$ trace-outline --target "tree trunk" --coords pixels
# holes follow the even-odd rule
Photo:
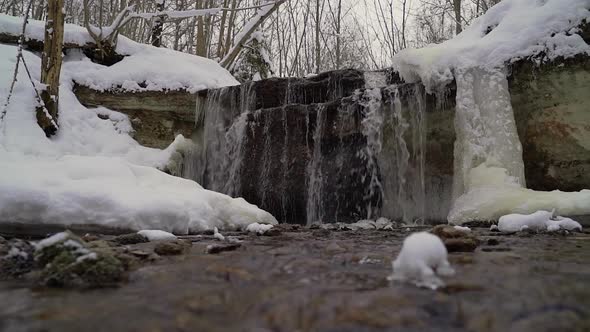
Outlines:
[[[152,29],[151,40],[151,44],[156,47],[161,47],[162,34],[165,17],[161,16],[156,16],[154,19],[154,24]],[[165,7],[165,0],[156,0],[156,10],[159,12],[164,11]]]
[[[453,8],[455,13],[456,29],[456,34],[460,34],[462,31],[462,25],[461,20],[462,22],[461,5],[462,0],[453,0]]]
[[[315,48],[316,74],[319,74],[321,70],[321,35],[320,37],[321,29],[321,17],[320,4],[320,0],[316,0],[316,19],[315,42]]]
[[[48,137],[54,134],[58,128],[57,123],[59,95],[59,84],[62,59],[62,54],[64,27],[64,14],[62,9],[64,5],[64,0],[48,0],[48,4],[47,19],[45,25],[45,41],[42,56],[41,81],[46,87],[41,93],[41,98],[44,105],[37,106],[36,115],[38,124],[44,131]]]

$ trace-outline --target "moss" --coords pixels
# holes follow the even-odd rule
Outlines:
[[[45,286],[52,287],[83,287],[87,288],[104,287],[112,286],[123,280],[125,271],[123,263],[118,259],[114,255],[108,248],[95,249],[92,251],[88,249],[88,245],[81,239],[70,233],[65,240],[44,248],[35,253],[35,259],[38,267],[42,269],[40,276],[39,283]],[[77,244],[73,244],[67,241],[73,241]]]

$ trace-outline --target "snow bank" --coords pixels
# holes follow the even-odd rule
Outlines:
[[[590,214],[590,190],[583,190],[579,192],[566,192],[556,191],[546,192],[536,191],[524,188],[512,177],[508,176],[506,169],[497,167],[489,167],[484,163],[470,171],[470,188],[468,192],[456,200],[449,214],[448,219],[450,223],[458,225],[470,221],[496,221],[502,216],[515,213],[530,214],[537,211],[555,208],[556,214],[573,216]]]
[[[72,224],[93,224],[137,230],[148,229],[159,229],[178,234],[186,234],[191,231],[199,231],[217,227],[225,229],[241,229],[254,222],[265,223],[277,223],[272,216],[241,199],[233,199],[228,196],[202,189],[196,182],[171,176],[150,167],[134,165],[120,158],[79,156],[69,155],[54,160],[32,159],[22,159],[15,161],[0,160],[0,216],[8,217],[6,221],[27,223]]]
[[[154,168],[165,165],[178,144],[182,143],[181,137],[166,150],[153,149],[142,147],[128,135],[131,126],[125,115],[102,108],[90,110],[80,104],[73,93],[71,78],[80,68],[80,62],[89,62],[79,55],[66,57],[62,70],[59,118],[60,129],[55,137],[48,139],[36,123],[35,115],[36,99],[31,85],[22,67],[4,122],[0,123],[0,222],[64,224],[92,224],[137,230],[156,229],[182,234],[218,227],[222,229],[245,229],[250,223],[277,223],[271,215],[244,201],[203,189],[195,182],[170,176]],[[17,47],[0,44],[0,106],[6,100],[16,60]],[[37,85],[39,80],[40,58],[24,50],[24,55]],[[106,121],[98,117],[98,113],[109,116]]]
[[[557,217],[553,220],[553,212],[542,211],[538,211],[530,215],[514,214],[503,216],[499,219],[498,229],[502,232],[515,232],[527,229],[535,231],[540,231],[544,230],[551,231],[556,231],[562,229],[572,231],[577,230],[581,231],[582,227],[579,223],[569,218]]]
[[[174,240],[178,238],[173,234],[160,230],[142,230],[138,232],[138,234],[143,236],[144,237],[149,241],[161,241]]]
[[[420,287],[435,289],[444,285],[444,282],[437,276],[452,276],[454,272],[447,259],[448,254],[445,246],[441,240],[436,236],[427,232],[420,232],[412,234],[405,239],[401,251],[396,259],[392,264],[393,268],[393,274],[389,279],[399,281],[409,281]]]
[[[407,82],[422,81],[429,90],[452,81],[454,69],[480,66],[488,68],[503,67],[506,62],[543,53],[549,60],[561,56],[567,57],[583,53],[590,54],[590,46],[586,44],[574,28],[580,25],[584,19],[590,19],[590,2],[586,0],[505,0],[491,8],[486,14],[478,18],[460,34],[453,39],[437,45],[431,45],[421,49],[409,49],[400,51],[394,58],[394,66]]]

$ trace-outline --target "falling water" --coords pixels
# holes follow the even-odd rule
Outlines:
[[[316,111],[316,122],[313,134],[313,148],[307,150],[313,152],[309,159],[307,170],[307,205],[306,209],[307,213],[307,224],[309,225],[315,222],[323,222],[323,211],[322,207],[323,201],[323,194],[324,180],[322,172],[322,142],[323,134],[325,130],[326,114],[327,113],[324,105],[318,105]],[[309,131],[309,113],[306,124]]]
[[[279,219],[297,222],[302,219],[309,224],[316,222],[336,222],[341,218],[350,222],[355,218],[377,218],[382,216],[408,222],[425,220],[425,140],[426,130],[425,89],[414,85],[388,85],[383,73],[372,73],[365,77],[366,85],[357,90],[344,89],[339,73],[328,77],[321,92],[312,90],[298,79],[288,79],[284,84],[284,100],[268,108],[257,108],[257,104],[264,105],[267,100],[257,101],[255,83],[209,91],[206,101],[198,104],[196,115],[197,134],[193,139],[196,145],[184,155],[191,160],[184,163],[184,177],[195,179],[206,188],[236,197],[241,196],[270,211]],[[295,176],[302,176],[300,186]]]
[[[378,156],[378,164],[382,174],[383,198],[383,204],[380,215],[395,219],[400,219],[406,222],[420,222],[424,220],[426,215],[425,203],[426,199],[425,188],[426,133],[425,104],[425,91],[419,87],[397,86],[390,86],[385,90],[388,95],[388,102],[383,105],[386,110],[383,131],[383,151]],[[402,88],[406,90],[402,96]]]

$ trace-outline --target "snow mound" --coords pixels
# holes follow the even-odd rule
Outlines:
[[[481,66],[491,68],[503,67],[506,62],[543,53],[549,60],[558,57],[568,57],[583,53],[590,54],[590,46],[586,44],[575,28],[581,24],[584,19],[590,19],[590,2],[586,0],[504,0],[491,8],[456,37],[440,44],[432,45],[419,49],[408,49],[400,51],[393,59],[394,65],[406,82],[414,82],[421,80],[429,90],[452,81],[454,69]]]
[[[569,218],[559,217],[559,216],[552,220],[553,216],[553,212],[542,211],[538,211],[529,215],[517,214],[511,214],[503,216],[499,219],[498,229],[502,232],[516,232],[527,229],[527,230],[540,231],[544,230],[551,231],[557,231],[561,229],[572,231],[577,230],[581,231],[582,227],[579,223]]]
[[[163,241],[174,240],[178,238],[173,234],[160,230],[142,230],[138,232],[138,234],[143,236],[144,237],[149,241]]]
[[[250,232],[251,233],[255,233],[261,235],[273,228],[273,225],[267,224],[251,223],[253,224],[248,225],[246,229],[246,231]]]
[[[413,233],[405,239],[401,251],[396,259],[392,264],[393,268],[393,273],[390,279],[397,281],[408,281],[413,283],[419,287],[434,289],[444,286],[444,282],[437,276],[452,276],[454,272],[447,259],[447,250],[441,239],[432,234],[425,232]]]

